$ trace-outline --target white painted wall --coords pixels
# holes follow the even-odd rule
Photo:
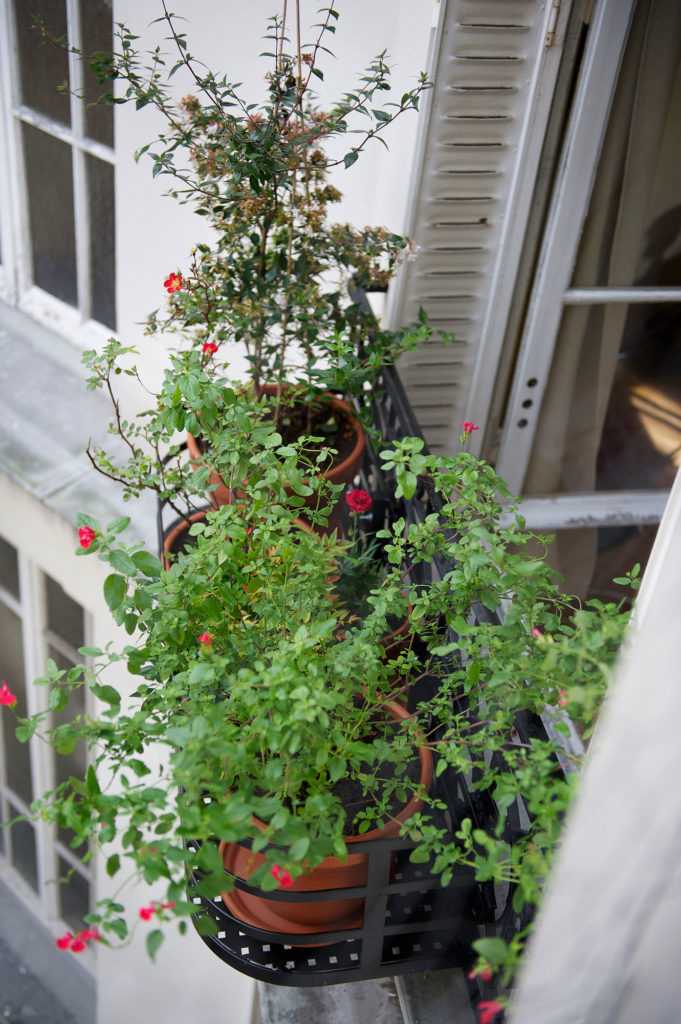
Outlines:
[[[116,106],[116,144],[117,292],[119,332],[123,341],[142,345],[145,378],[156,383],[163,361],[163,345],[156,339],[144,339],[139,325],[150,311],[162,305],[166,294],[161,284],[169,271],[186,266],[189,250],[207,231],[202,219],[164,195],[163,179],[151,179],[151,163],[143,158],[136,166],[132,153],[154,138],[163,121],[150,107],[137,113],[131,105]],[[419,71],[424,69],[435,0],[340,0],[338,30],[329,47],[337,55],[321,64],[326,79],[318,85],[322,106],[353,87],[355,77],[379,51],[389,50],[397,94],[414,85]],[[222,69],[232,81],[243,82],[244,91],[257,103],[264,95],[263,76],[269,61],[256,55],[268,47],[262,39],[267,17],[279,8],[277,0],[219,0],[176,0],[170,8],[188,19],[185,25],[191,52],[215,70]],[[332,180],[345,196],[335,209],[337,218],[361,226],[380,223],[398,231],[404,228],[408,182],[418,118],[412,111],[402,116],[386,135],[391,151],[376,142],[349,171],[337,167]],[[155,45],[165,34],[162,26],[149,24],[160,12],[160,0],[114,0],[114,21],[125,23],[141,36],[140,45]],[[317,21],[318,0],[301,0],[303,38],[314,38],[304,27]],[[176,74],[178,96],[192,91],[189,80]]]

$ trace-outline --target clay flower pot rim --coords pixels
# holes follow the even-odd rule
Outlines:
[[[352,451],[340,462],[323,471],[321,476],[333,483],[343,480],[349,468],[360,461],[366,445],[366,437],[364,429],[349,403],[328,392],[324,392],[319,397],[328,400],[330,408],[349,421],[355,434],[356,441]],[[192,460],[197,461],[201,459],[203,454],[195,436],[187,431],[186,437],[188,450]],[[261,394],[276,395],[278,391],[278,384],[264,384],[260,386]],[[217,482],[217,475],[213,483]]]
[[[376,828],[361,834],[343,836],[344,843],[350,844],[381,839],[395,830],[395,825],[401,825],[418,811],[423,804],[423,799],[414,792],[409,800],[399,812],[391,818],[387,825],[381,828]],[[433,760],[431,750],[426,746],[422,745],[418,747],[420,763],[420,774],[418,786],[428,789],[432,781],[433,773]],[[383,706],[391,712],[396,719],[406,720],[414,717],[403,705],[393,701],[386,701]],[[261,832],[266,830],[267,824],[253,815],[252,822]],[[224,848],[235,844],[222,840],[219,847],[222,856]],[[339,860],[330,856],[327,860]]]
[[[181,518],[164,536],[163,541],[164,566],[167,570],[169,566],[169,561],[167,556],[171,554],[174,543],[183,533],[187,532],[191,525],[205,518],[208,512],[213,510],[213,506],[209,506],[192,513],[185,518]]]

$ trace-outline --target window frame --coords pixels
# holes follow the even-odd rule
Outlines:
[[[17,554],[19,574],[19,600],[0,584],[0,601],[13,611],[21,621],[27,707],[24,714],[31,715],[48,709],[48,688],[33,685],[33,679],[44,674],[50,644],[71,660],[82,660],[75,649],[48,628],[45,571],[8,540]],[[62,843],[53,824],[38,820],[32,824],[35,835],[38,890],[34,890],[12,863],[12,829],[7,829],[4,834],[5,848],[0,854],[0,874],[28,907],[55,935],[70,928],[59,914],[58,886],[54,882],[59,876],[59,857],[66,861],[90,885],[90,911],[94,909],[95,891],[94,859],[84,866],[73,852]],[[55,758],[52,749],[35,735],[29,741],[29,748],[34,797],[38,796],[55,785]],[[9,789],[5,777],[5,757],[3,733],[0,729],[0,806],[4,821],[8,821],[8,800],[24,815],[29,809],[19,795]],[[84,645],[90,644],[93,630],[91,614],[84,608]],[[94,715],[93,701],[88,691],[86,698],[86,713]],[[89,951],[84,960],[93,963],[94,954]]]
[[[0,193],[0,225],[3,261],[0,265],[0,299],[67,337],[82,348],[97,345],[116,334],[115,330],[91,318],[92,296],[90,265],[90,225],[86,162],[89,155],[116,167],[115,149],[85,137],[85,103],[79,96],[83,85],[82,63],[77,54],[69,52],[70,111],[71,125],[67,126],[21,103],[19,55],[13,4],[13,0],[0,0],[0,170],[8,187]],[[68,145],[72,156],[74,215],[78,305],[73,307],[39,287],[33,282],[28,193],[21,134],[23,124],[27,124]],[[81,43],[79,0],[65,0],[69,46],[79,48]]]

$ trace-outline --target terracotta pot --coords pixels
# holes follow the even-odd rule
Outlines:
[[[366,444],[366,437],[364,429],[348,403],[330,393],[325,393],[322,397],[336,416],[340,423],[347,422],[353,430],[355,442],[352,450],[346,458],[321,473],[322,478],[334,484],[348,484],[353,480],[360,468]],[[211,501],[217,506],[230,503],[230,491],[218,473],[212,472],[208,480],[217,488],[210,493]],[[187,447],[192,461],[200,463],[204,455],[196,438],[187,432]],[[280,388],[276,384],[265,384],[260,387],[260,394],[276,397]],[[328,530],[339,528],[339,502],[331,515]]]
[[[177,553],[176,548],[183,535],[187,532],[193,523],[203,521],[206,517],[209,508],[205,508],[190,514],[187,519],[182,518],[164,535],[163,542],[163,562],[165,570],[170,568],[170,555]]]
[[[304,935],[324,931],[336,931],[361,927],[363,914],[363,899],[357,898],[304,902],[275,901],[237,889],[221,893],[224,904],[237,919],[263,930]],[[309,872],[296,879],[288,892],[298,892],[348,888],[366,885],[368,868],[367,854],[350,852],[345,862],[335,857],[329,857]],[[240,845],[223,841],[219,846],[225,869],[245,881],[264,863],[264,856]],[[353,844],[398,836],[402,824],[421,809],[423,801],[414,794],[409,801],[384,828],[372,830],[363,834],[344,837],[346,845],[351,848]],[[427,789],[432,781],[433,765],[431,751],[424,746],[419,748],[420,770],[419,784]],[[409,712],[401,705],[390,702],[385,705],[396,720],[409,719]],[[255,826],[263,830],[267,827],[258,819],[254,819]]]
[[[209,477],[210,484],[216,487],[209,494],[209,498],[215,507],[231,503],[231,490],[224,482],[218,472],[212,471]],[[192,462],[199,463],[203,460],[203,453],[197,440],[191,433],[187,432],[186,437],[187,446]]]

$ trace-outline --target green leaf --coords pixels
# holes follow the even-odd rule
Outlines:
[[[493,966],[497,966],[503,963],[506,959],[508,955],[508,948],[507,943],[502,939],[497,937],[478,939],[472,943],[473,947],[478,954]]]
[[[35,733],[40,723],[40,719],[37,715],[24,721],[16,727],[15,732],[16,738],[22,743],[27,742]]]
[[[415,864],[426,863],[430,860],[430,856],[427,850],[422,847],[417,847],[410,853],[410,861]]]
[[[114,520],[108,525],[107,532],[115,534],[119,533],[126,529],[130,522],[130,517],[119,517]]]
[[[106,578],[103,588],[105,600],[110,609],[114,611],[120,606],[124,599],[127,591],[127,585],[126,581],[122,576],[115,574],[111,574]]]
[[[159,929],[155,929],[147,935],[146,942],[146,946],[147,952],[151,960],[154,961],[156,955],[164,940],[163,932]]]
[[[119,572],[127,576],[136,575],[137,568],[131,557],[125,552],[119,549],[117,549],[111,552],[109,559],[111,566]]]
[[[353,165],[358,159],[358,153],[353,150],[345,154],[343,161],[345,168],[347,169]]]
[[[133,554],[132,559],[137,569],[146,576],[152,578],[158,578],[161,574],[162,568],[161,563],[158,558],[146,551],[140,551]]]
[[[95,647],[85,646],[78,648],[78,653],[86,657],[96,657],[100,656],[104,653],[102,649]]]
[[[87,770],[86,777],[86,783],[88,795],[92,797],[97,796],[101,792],[94,767],[90,765]]]
[[[299,861],[303,859],[307,852],[310,844],[310,841],[308,837],[302,837],[293,843],[290,849],[290,855],[293,860]]]
[[[120,695],[112,686],[104,684],[91,684],[90,688],[95,697],[112,706],[119,706],[121,701]]]
[[[382,110],[378,109],[373,109],[372,112],[376,120],[383,123],[388,122],[391,120],[390,114]]]
[[[118,854],[113,854],[106,860],[106,871],[109,876],[112,877],[120,870],[120,858]]]

